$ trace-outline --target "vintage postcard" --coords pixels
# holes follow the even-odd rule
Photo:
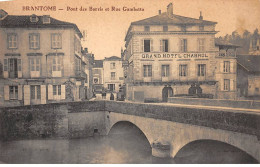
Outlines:
[[[0,0],[0,162],[6,164],[173,164],[256,164],[260,162],[260,5],[260,0],[108,0]]]

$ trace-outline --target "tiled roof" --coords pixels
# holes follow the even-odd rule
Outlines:
[[[120,60],[122,59],[116,56],[112,56],[104,59],[106,60],[104,61],[111,61],[116,60]]]
[[[103,68],[103,60],[94,60],[93,68]]]
[[[173,14],[170,18],[166,12],[149,18],[148,18],[138,21],[132,22],[131,25],[158,25],[175,24],[203,24],[208,25],[217,24],[217,22],[208,21],[199,19],[191,18],[178,15]]]
[[[50,17],[50,23],[43,24],[43,16],[36,16],[40,19],[36,22],[31,22],[30,19],[31,15],[8,15],[2,20],[0,20],[0,28],[60,28],[65,27],[70,28],[74,28],[80,37],[82,37],[82,35],[76,24],[62,21]]]
[[[259,73],[260,71],[260,55],[256,56],[257,55],[237,55],[237,60],[238,64],[245,68],[248,72],[254,72],[252,73],[256,72]]]

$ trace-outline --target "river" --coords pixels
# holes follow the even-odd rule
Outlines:
[[[125,163],[123,164],[132,163],[150,164],[173,163],[258,163],[254,159],[242,151],[229,145],[223,143],[211,141],[201,141],[195,142],[181,149],[174,158],[157,158],[152,156],[151,152],[151,148],[145,136],[139,130],[126,130],[125,127],[111,132],[108,136],[97,136],[80,139],[51,139],[29,140],[21,140],[0,142],[0,161],[4,163],[27,163],[31,164],[48,163],[55,164],[66,163],[70,164],[79,163],[101,164],[108,163]]]

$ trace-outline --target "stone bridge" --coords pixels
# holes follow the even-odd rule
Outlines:
[[[74,138],[90,136],[96,133],[102,135],[108,135],[113,126],[125,121],[133,124],[139,128],[144,134],[151,145],[153,155],[161,157],[174,157],[181,148],[194,141],[203,140],[212,140],[226,143],[236,147],[246,152],[260,162],[260,109],[248,109],[207,106],[199,106],[167,104],[151,104],[124,102],[105,101],[89,101],[85,102],[77,102],[41,105],[34,106],[14,107],[4,108],[0,109],[0,119],[1,123],[0,134],[2,139],[10,139],[43,137],[63,137]]]

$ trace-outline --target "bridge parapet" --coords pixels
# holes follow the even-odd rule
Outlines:
[[[202,108],[194,106],[180,106],[160,104],[149,104],[126,102],[122,102],[106,101],[105,106],[105,110],[108,111],[125,114],[157,119],[181,123],[213,128],[248,134],[251,135],[256,135],[260,140],[260,113],[255,112],[251,112],[251,109],[245,110],[242,111],[236,108],[229,108],[231,109],[223,108],[213,108],[215,107]]]

